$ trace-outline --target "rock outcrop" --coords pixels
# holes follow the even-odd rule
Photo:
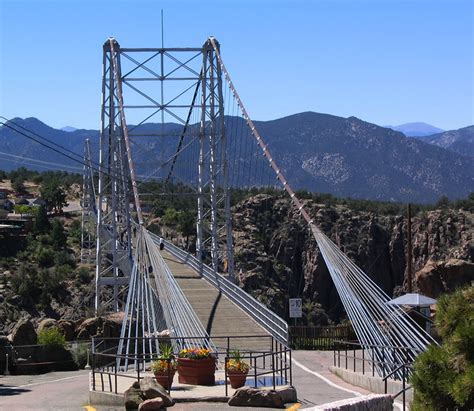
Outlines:
[[[13,346],[32,345],[37,344],[37,335],[33,324],[31,320],[27,318],[21,318],[14,327],[11,333],[8,337]]]
[[[342,305],[329,273],[318,248],[305,223],[286,198],[264,194],[259,194],[240,203],[234,209],[235,256],[237,277],[240,285],[283,317],[287,317],[287,298],[299,296],[303,298],[304,322],[323,325],[330,320],[338,321],[342,313]],[[331,205],[319,204],[312,200],[305,200],[306,206],[316,225],[334,242],[390,296],[398,295],[407,289],[406,277],[406,222],[404,216],[391,214],[381,215],[366,211],[355,211],[347,206],[339,204]],[[469,281],[468,268],[474,259],[474,217],[472,213],[462,210],[446,209],[417,213],[412,220],[413,246],[413,272],[423,269],[429,261],[433,261],[444,274],[435,274],[443,285],[433,286],[432,295],[436,298],[439,293],[453,289],[459,284]],[[415,284],[422,293],[427,287],[423,280],[427,274],[419,274]],[[454,259],[468,263],[463,269],[459,263],[440,263]]]
[[[457,259],[448,259],[450,260],[440,262],[430,261],[419,271],[415,275],[415,284],[420,293],[432,297],[436,297],[442,293],[454,291],[456,288],[471,284],[474,280],[474,263]]]
[[[76,331],[77,339],[81,340],[88,339],[94,336],[98,336],[106,338],[115,338],[119,337],[123,318],[123,312],[121,312],[102,317],[94,317],[85,320],[79,324]]]

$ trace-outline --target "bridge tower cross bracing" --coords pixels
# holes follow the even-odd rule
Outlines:
[[[86,139],[84,146],[84,157],[83,178],[82,197],[81,204],[82,208],[81,229],[81,264],[91,264],[95,261],[96,229],[95,195],[94,176],[91,161],[91,152],[89,139]]]
[[[225,266],[230,279],[234,281],[234,261],[231,212],[230,207],[230,196],[228,184],[228,162],[227,141],[225,127],[223,88],[223,79],[220,65],[210,38],[203,44],[203,62],[201,74],[201,110],[200,143],[198,174],[198,209],[196,254],[201,263],[208,244],[210,245],[211,262],[214,270],[219,271]],[[205,193],[209,193],[209,199],[205,199]],[[215,39],[214,41],[219,48],[219,43]],[[221,261],[224,266],[219,266]]]
[[[131,235],[132,237],[130,206],[130,182],[127,158],[119,107],[117,77],[121,76],[120,65],[114,64],[116,55],[120,49],[118,42],[109,40],[104,43],[103,50],[103,65],[101,123],[99,150],[99,177],[97,197],[97,227],[95,305],[96,312],[100,309],[107,311],[118,311],[123,307],[125,298],[121,295],[128,281],[131,270]]]

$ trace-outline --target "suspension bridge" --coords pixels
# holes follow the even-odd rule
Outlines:
[[[126,48],[110,37],[103,46],[102,104],[98,162],[93,159],[90,143],[86,141],[84,155],[82,260],[96,263],[95,292],[96,311],[124,311],[124,317],[118,354],[125,355],[136,352],[160,353],[158,338],[165,332],[174,337],[186,337],[182,345],[214,348],[213,335],[246,334],[271,335],[283,344],[288,340],[288,323],[235,284],[239,266],[234,259],[231,198],[231,189],[271,188],[288,194],[297,218],[302,218],[320,250],[347,314],[362,345],[394,347],[384,355],[395,364],[411,361],[432,342],[431,338],[398,307],[387,303],[391,299],[318,228],[284,175],[247,111],[224,63],[219,42],[211,36],[200,48]],[[147,229],[147,217],[142,209],[143,199],[139,189],[148,181],[159,182],[164,195],[185,195],[196,203],[196,250],[191,253]],[[372,350],[373,361],[382,361],[380,351]],[[257,342],[248,340],[249,347]],[[148,337],[140,340],[131,337]]]

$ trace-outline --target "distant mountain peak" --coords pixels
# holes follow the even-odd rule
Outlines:
[[[79,129],[69,126],[64,126],[66,127],[62,127],[60,130],[67,132],[72,132],[77,130]]]
[[[440,133],[444,131],[444,130],[429,124],[422,122],[414,122],[410,123],[406,123],[401,125],[396,126],[392,126],[388,125],[384,127],[390,128],[396,131],[402,132],[404,134],[409,137],[417,137],[430,135]]]

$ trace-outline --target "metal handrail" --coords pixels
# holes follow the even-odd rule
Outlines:
[[[402,388],[399,392],[392,396],[395,400],[401,393],[402,395],[402,405],[403,411],[405,411],[406,407],[406,391],[413,388],[410,386],[406,386],[406,368],[412,368],[412,364],[408,363],[404,363],[406,364],[402,364],[394,370],[388,374],[382,379],[384,382],[384,388],[385,394],[387,394],[388,388],[388,378],[396,373],[400,370],[402,370]]]
[[[271,336],[256,335],[252,336],[211,336],[211,338],[224,339],[227,345],[212,352],[217,364],[223,362],[226,397],[228,393],[228,378],[227,360],[233,358],[231,354],[231,339],[252,338],[270,339],[271,345],[270,350],[240,350],[242,360],[248,360],[253,371],[249,377],[254,379],[254,386],[257,387],[258,378],[267,375],[271,375],[273,390],[277,384],[276,381],[282,381],[286,384],[292,385],[292,356],[291,349],[285,344]],[[140,381],[150,366],[145,364],[157,358],[153,353],[119,354],[110,354],[108,348],[101,352],[95,349],[106,342],[119,341],[124,339],[137,340],[143,340],[155,339],[156,337],[114,337],[102,338],[92,337],[92,390],[96,391],[96,376],[101,377],[99,382],[101,391],[105,391],[104,376],[108,377],[109,391],[117,393],[118,377],[134,378]],[[136,372],[129,374],[127,369],[121,369],[118,364],[120,359],[128,359],[137,361],[139,365],[131,368]],[[195,337],[157,337],[167,340],[183,340],[191,339]],[[106,363],[100,364],[100,358],[105,359]],[[113,358],[113,361],[106,361]]]
[[[220,291],[234,303],[251,317],[261,326],[273,336],[286,344],[288,343],[288,323],[264,305],[235,284],[225,278],[206,264],[202,263],[194,256],[179,248],[170,242],[163,239],[167,251],[198,272],[202,274],[203,278]],[[159,244],[160,237],[155,234],[149,233],[156,244]]]

